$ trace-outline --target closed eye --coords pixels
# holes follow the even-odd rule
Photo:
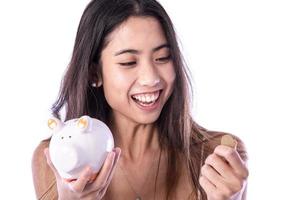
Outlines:
[[[135,62],[128,62],[124,63],[119,63],[120,65],[125,66],[131,66],[137,63]]]
[[[154,60],[160,63],[164,63],[168,62],[171,58],[171,55],[169,55],[169,56],[156,59]],[[132,62],[118,63],[122,66],[132,66],[136,64],[138,62],[134,61]]]
[[[164,63],[170,60],[171,56],[170,54],[169,56],[156,59],[156,61],[158,61]]]

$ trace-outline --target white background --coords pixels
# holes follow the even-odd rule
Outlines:
[[[231,0],[205,1],[174,1],[160,0],[171,17],[177,30],[183,52],[192,73],[195,91],[193,113],[199,123],[209,129],[230,132],[242,138],[247,146],[250,159],[249,164],[250,172],[248,194],[249,200],[272,199],[299,199],[299,142],[300,96],[299,92],[300,76],[300,7],[298,1],[282,0],[269,0],[235,1]],[[0,168],[1,199],[35,199],[31,173],[31,154],[41,138],[47,134],[46,123],[50,107],[56,98],[63,73],[69,61],[79,20],[88,1],[63,0],[40,1],[36,0],[20,1],[0,1],[0,89],[1,93],[0,104],[1,111]]]

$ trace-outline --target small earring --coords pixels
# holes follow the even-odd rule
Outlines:
[[[103,84],[102,83],[101,81],[96,82],[98,83],[94,82],[91,84],[93,88],[94,87],[99,87]]]

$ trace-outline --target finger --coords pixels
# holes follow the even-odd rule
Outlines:
[[[232,172],[233,170],[229,164],[221,157],[214,153],[213,153],[206,158],[205,163],[213,167],[222,177],[227,178],[231,178],[234,174]]]
[[[112,179],[114,172],[116,168],[116,166],[121,154],[121,149],[119,148],[117,148],[114,150],[116,154],[114,161],[112,170],[110,174],[109,175],[108,180],[107,178],[107,183],[105,189],[103,190],[104,192],[105,193]]]
[[[81,193],[84,189],[90,178],[92,174],[92,171],[90,167],[86,167],[81,173],[78,179],[75,181],[68,183],[69,188],[73,191],[77,193]]]
[[[202,187],[206,193],[207,195],[215,193],[215,192],[217,189],[215,185],[209,181],[210,180],[205,177],[206,176],[201,176],[199,179],[199,182]]]
[[[90,191],[92,191],[102,189],[104,188],[108,177],[112,169],[115,157],[115,152],[113,151],[109,153],[96,179],[90,186],[89,192]]]
[[[220,145],[215,148],[214,153],[222,157],[226,160],[236,173],[238,175],[244,178],[246,178],[248,175],[248,171],[246,166],[244,162],[239,155],[237,151],[237,150],[234,149],[223,145]]]
[[[49,152],[49,148],[45,148],[44,150],[44,154],[46,158],[48,166],[50,167],[54,174],[56,178],[56,179],[60,179],[61,178],[59,174],[53,164],[51,160]]]
[[[207,179],[217,187],[220,187],[225,183],[223,179],[217,171],[209,165],[205,164],[204,164],[201,169],[201,175],[205,176]]]
[[[116,153],[112,169],[107,179],[105,188],[98,193],[100,194],[98,194],[100,198],[102,198],[106,192],[112,179],[114,172],[116,168],[116,165],[120,157],[121,151],[121,149],[119,148],[115,148],[113,151]]]

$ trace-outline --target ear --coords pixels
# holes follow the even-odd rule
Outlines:
[[[92,126],[91,125],[92,121],[90,117],[86,115],[81,117],[80,117],[77,122],[77,127],[82,131],[80,132],[85,132],[89,130]]]
[[[102,84],[102,77],[100,64],[95,62],[92,62],[91,67],[90,65],[89,80],[89,84],[93,86],[94,87],[100,87]]]
[[[96,87],[98,87],[102,86],[102,80],[99,80],[96,85]]]
[[[58,118],[52,117],[48,119],[48,125],[49,129],[56,132],[56,131],[60,130],[63,124],[62,123]]]

